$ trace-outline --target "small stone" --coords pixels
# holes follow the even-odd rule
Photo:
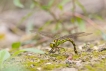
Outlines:
[[[98,51],[99,48],[96,46],[94,46],[93,49],[97,51]]]
[[[82,66],[82,62],[81,64],[82,61],[81,60],[76,62],[76,66]]]

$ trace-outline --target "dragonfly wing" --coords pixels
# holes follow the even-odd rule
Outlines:
[[[48,34],[48,32],[36,30],[31,30],[31,31],[36,33],[42,36],[44,36],[48,38],[52,38],[52,35]]]
[[[85,36],[92,34],[92,33],[79,32],[80,33],[75,33],[70,35],[66,35],[62,37],[61,37],[57,39],[61,39],[72,38],[78,37]]]
[[[78,37],[90,35],[93,33],[84,33],[77,35]]]

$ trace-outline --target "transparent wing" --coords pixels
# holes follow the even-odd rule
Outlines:
[[[80,32],[67,35],[57,38],[55,38],[55,35],[53,38],[53,34],[43,31],[35,30],[33,30],[33,32],[37,32],[36,33],[49,38],[56,39],[60,39],[58,40],[69,38],[73,38],[77,37],[86,36],[91,34],[93,33],[90,33]]]
[[[36,30],[31,30],[31,32],[33,32],[42,36],[44,36],[48,38],[53,38],[52,35],[54,34],[49,34],[49,32],[42,31]]]
[[[72,38],[78,37],[85,36],[92,34],[92,33],[79,32],[80,33],[76,33],[68,35],[63,36],[59,38],[56,39],[60,39],[61,41],[61,39]]]

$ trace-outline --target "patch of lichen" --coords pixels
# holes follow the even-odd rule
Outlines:
[[[23,68],[25,68],[30,71],[50,71],[54,69],[66,67],[68,66],[69,67],[74,67],[79,69],[79,71],[100,71],[101,68],[101,71],[106,71],[106,67],[105,69],[106,63],[106,51],[102,51],[102,52],[95,51],[89,52],[90,51],[84,52],[85,51],[81,52],[79,50],[79,54],[77,56],[74,52],[73,49],[69,48],[63,48],[65,49],[60,49],[59,53],[57,50],[57,53],[51,53],[47,52],[46,54],[31,54],[27,53],[26,55],[22,54],[20,57],[19,55],[17,59],[16,57],[14,61],[12,59],[13,63],[17,64],[18,61],[20,65],[21,64]],[[71,64],[71,66],[67,65],[65,62],[68,57],[71,53],[72,54],[72,58],[74,58],[71,60],[80,61],[80,59],[83,63],[83,67],[81,68],[74,63],[75,64]],[[15,65],[11,63],[10,62],[11,66],[15,66]],[[19,58],[19,62],[18,60]],[[94,58],[94,62],[93,60]]]
[[[84,60],[83,64],[84,66],[78,70],[81,71],[106,71],[106,66],[105,68],[106,64],[106,51],[98,52],[99,51],[94,51],[90,53],[89,54],[88,56],[88,52],[85,52],[81,54],[83,56],[79,59],[81,60],[85,59]],[[77,68],[78,68],[78,67],[77,66]]]
[[[51,64],[47,64],[42,67],[43,70],[51,70],[62,67],[66,67],[66,64],[63,64],[59,63],[61,64],[53,63]]]
[[[93,64],[88,64],[84,66],[85,68],[85,70],[81,70],[79,71],[85,71],[86,70],[87,71],[106,71],[106,66],[105,68],[106,64],[106,59],[102,60],[100,62],[96,62]]]
[[[61,64],[54,62],[55,63],[51,62],[50,64],[48,63],[34,63],[26,64],[30,67],[26,67],[31,71],[33,68],[33,70],[37,70],[40,66],[41,70],[47,70],[45,71],[50,70],[52,70],[56,68],[63,67],[65,66],[65,64]],[[33,65],[33,67],[30,66]]]
[[[50,70],[51,70],[55,68],[66,67],[65,61],[66,57],[65,55],[61,53],[60,54],[56,54],[52,53],[50,54],[45,54],[39,55],[41,54],[29,55],[22,55],[20,58],[21,65],[23,66],[30,71],[39,71],[39,67],[41,70],[47,70],[45,71]]]
[[[106,55],[106,51],[101,51],[103,52],[99,52],[99,54],[104,55]]]
[[[85,69],[80,69],[80,71],[85,71],[83,70],[88,71],[96,71],[94,70],[98,71],[102,68],[105,68],[101,70],[105,71],[106,70],[105,65],[106,67],[106,59],[102,60],[99,60],[101,57],[102,56],[106,55],[106,51],[98,52],[99,51],[87,52],[82,52],[79,54],[78,55],[74,54],[72,49],[66,48],[65,47],[65,51],[61,50],[60,52],[55,54],[56,53],[46,54],[48,55],[43,55],[36,57],[38,56],[29,56],[26,58],[31,58],[27,61],[26,59],[26,64],[24,64],[28,66],[26,67],[31,71],[35,71],[33,70],[38,71],[40,71],[38,69],[40,66],[41,70],[48,71],[58,68],[65,67],[67,67],[67,63],[66,65],[65,60],[67,59],[67,55],[66,57],[67,53],[68,55],[72,53],[73,55],[73,60],[81,60],[85,62],[85,64],[83,68]],[[95,59],[96,58],[98,62],[94,61],[93,63],[92,61],[93,57]],[[78,68],[78,66],[75,66],[74,64],[74,67]],[[34,62],[29,61],[31,60]],[[71,65],[72,66],[73,68],[73,65]],[[29,65],[29,69],[28,67]],[[47,58],[49,59],[46,59]],[[87,62],[89,63],[86,63]]]
[[[80,58],[80,55],[74,55],[73,58],[73,60],[78,60],[76,59]]]

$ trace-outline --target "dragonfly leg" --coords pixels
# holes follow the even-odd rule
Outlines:
[[[49,52],[51,53],[55,53],[56,51],[59,52],[60,52],[60,47],[54,47],[56,48],[52,48]]]
[[[55,53],[56,50],[52,48],[49,52],[51,53]]]
[[[59,52],[64,51],[65,53],[65,48],[59,47],[57,47]],[[60,48],[61,48],[61,49],[60,50]]]

